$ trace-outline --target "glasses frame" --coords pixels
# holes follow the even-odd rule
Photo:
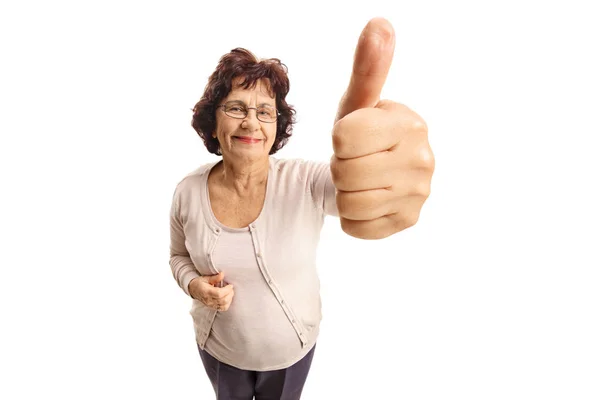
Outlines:
[[[245,105],[245,104],[238,101],[230,101],[220,105],[216,107],[223,110],[224,114],[231,118],[238,119],[244,119],[248,117],[249,110],[254,109],[256,114],[257,119],[261,122],[266,123],[273,123],[277,122],[278,118],[281,114],[277,109],[273,107],[275,109],[276,113],[275,120],[271,121],[265,121],[260,118],[258,114],[258,108],[256,107],[249,107]],[[246,110],[245,116],[241,117],[231,116],[233,115],[228,114],[226,110],[225,111],[225,106],[230,103],[236,103],[242,105],[243,105]]]

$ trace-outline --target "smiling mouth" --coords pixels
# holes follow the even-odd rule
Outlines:
[[[233,136],[233,138],[244,143],[257,143],[262,141],[261,139],[251,138],[253,137],[237,136]]]

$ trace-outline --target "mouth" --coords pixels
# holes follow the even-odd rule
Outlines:
[[[233,136],[233,139],[241,142],[244,143],[252,144],[261,142],[263,140],[246,136]]]

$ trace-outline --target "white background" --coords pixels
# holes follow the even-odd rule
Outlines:
[[[348,82],[356,40],[370,17],[383,16],[394,25],[397,37],[395,58],[382,96],[408,105],[426,120],[437,164],[431,195],[416,226],[382,241],[362,241],[345,235],[334,218],[325,221],[318,259],[324,301],[322,331],[303,399],[545,399],[600,399],[600,213],[598,139],[600,132],[599,24],[593,1],[512,1],[494,2],[390,1],[290,3],[216,2],[6,1],[0,7],[0,172],[1,176],[0,399],[210,399],[214,397],[195,348],[188,300],[172,278],[168,262],[168,213],[175,183],[200,164],[214,160],[190,126],[191,112],[220,56],[237,46],[248,48],[260,57],[279,57],[288,67],[292,87],[287,100],[299,110],[293,139],[277,156],[328,160],[331,154],[330,131],[338,102]]]

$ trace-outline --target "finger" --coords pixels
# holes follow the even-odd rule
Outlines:
[[[351,220],[360,221],[365,221],[374,220],[389,215],[394,214],[420,200],[422,202],[429,197],[430,191],[430,186],[429,182],[423,182],[422,176],[417,184],[403,186],[398,188],[369,190],[348,192],[337,190],[336,203],[340,217]],[[414,178],[418,177],[415,173]]]
[[[233,292],[233,286],[230,284],[228,284],[228,285],[222,288],[215,288],[216,296],[216,298],[221,300],[225,298],[232,292]]]
[[[229,284],[223,288],[219,287],[210,286],[210,284],[206,289],[206,296],[214,300],[215,299],[220,299],[224,297],[226,295],[232,290],[233,290],[233,286]]]
[[[216,285],[224,279],[224,272],[222,271],[217,274],[208,276],[203,276],[205,282],[206,282],[214,286]]]
[[[210,302],[211,306],[216,309],[218,309],[219,305],[221,304],[221,300],[218,298],[212,298]]]
[[[233,289],[232,291],[228,293],[225,297],[221,298],[219,298],[216,302],[218,305],[218,309],[221,311],[227,311],[231,303],[234,293]]]
[[[352,220],[344,218],[340,218],[342,230],[346,233],[357,238],[366,239],[382,239],[408,228],[416,224],[419,217],[420,207],[415,207],[415,205],[422,205],[423,201],[421,197],[417,196],[411,196],[403,199],[403,204],[417,211],[409,215],[398,213],[385,215],[385,216],[371,220],[362,221]]]
[[[395,207],[398,197],[396,193],[392,190],[386,189],[377,189],[373,190],[369,190],[350,192],[337,190],[336,203],[338,209],[339,217],[354,220],[369,220],[376,219],[385,215],[395,212]]]
[[[222,306],[224,311],[228,310],[232,302],[232,300],[234,296],[234,292],[231,292],[223,301],[223,306]]]
[[[363,157],[352,159],[339,159],[333,156],[330,162],[330,169],[333,183],[338,190],[347,191],[357,191],[389,188],[399,180],[397,169],[398,164],[401,162],[395,153],[384,151]]]
[[[395,44],[395,34],[392,25],[383,18],[374,18],[369,21],[363,30],[356,47],[352,73],[349,85],[339,105],[336,122],[348,114],[360,108],[373,107],[378,101],[390,67],[392,62]]]
[[[411,112],[389,112],[389,109],[369,108],[358,110],[339,121],[334,126],[332,132],[332,142],[334,154],[339,158],[346,159],[360,157],[390,149],[402,139],[402,133],[412,129],[414,124]],[[395,110],[401,107],[406,108],[399,105]]]

